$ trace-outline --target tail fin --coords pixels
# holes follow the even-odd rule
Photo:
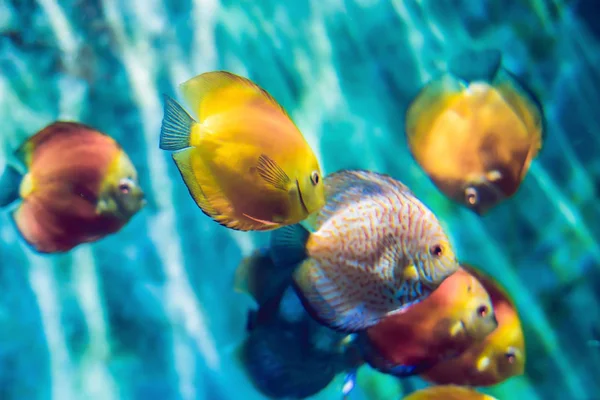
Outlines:
[[[270,249],[271,258],[276,267],[283,268],[288,268],[296,266],[307,258],[307,254],[305,248],[306,243],[310,236],[310,232],[300,224],[294,224],[296,225],[286,226],[276,230],[271,234]]]
[[[193,125],[197,122],[182,108],[182,106],[173,99],[164,94],[165,105],[164,103],[164,115],[161,128],[159,147],[164,150],[174,151],[183,149],[190,146],[190,137]]]
[[[448,68],[449,72],[459,79],[469,83],[475,81],[483,81],[492,82],[502,66],[502,55],[500,51],[493,49],[486,49],[484,50],[468,50],[458,54],[451,58]]]
[[[7,164],[3,173],[0,177],[0,207],[4,207],[9,205],[15,201],[19,198],[19,194],[20,184],[24,176],[13,167]]]
[[[241,293],[246,293],[250,295],[262,309],[272,298],[281,296],[287,287],[291,284],[293,270],[286,268],[281,268],[275,265],[270,256],[268,248],[262,248],[254,251],[250,256],[244,258],[240,263],[235,273],[234,280],[234,290]]]

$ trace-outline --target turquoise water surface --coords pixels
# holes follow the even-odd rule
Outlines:
[[[169,155],[158,148],[164,93],[177,98],[177,85],[202,72],[224,69],[248,77],[270,92],[287,110],[318,155],[325,173],[347,168],[362,168],[390,174],[404,182],[437,214],[451,236],[460,257],[495,276],[513,296],[524,325],[527,353],[526,374],[482,390],[502,400],[600,400],[600,347],[594,346],[594,332],[600,332],[600,200],[600,35],[595,1],[539,0],[163,0],[0,0],[0,115],[3,151],[0,162],[26,138],[57,118],[87,123],[115,137],[133,159],[149,204],[118,233],[63,255],[42,255],[32,252],[18,235],[6,211],[0,216],[0,399],[103,399],[261,399],[235,360],[235,349],[244,336],[250,299],[233,291],[233,276],[240,259],[267,241],[268,234],[235,232],[216,224],[198,210]],[[547,142],[516,195],[481,218],[449,201],[438,191],[408,153],[404,135],[404,110],[423,84],[445,68],[450,57],[466,49],[483,47],[501,50],[505,66],[529,84],[544,106],[547,122]],[[365,365],[359,372],[358,386],[349,399],[395,399],[426,385],[417,378],[401,380],[377,374]],[[340,400],[341,375],[317,398]]]

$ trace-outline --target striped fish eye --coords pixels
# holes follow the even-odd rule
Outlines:
[[[440,258],[443,254],[443,249],[441,245],[437,244],[430,246],[429,251],[432,256]]]

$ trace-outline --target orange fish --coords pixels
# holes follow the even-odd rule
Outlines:
[[[451,384],[475,386],[491,386],[502,382],[510,377],[523,374],[525,363],[525,348],[524,337],[519,317],[514,305],[505,290],[498,285],[492,278],[475,269],[471,266],[463,264],[463,268],[476,277],[483,285],[491,298],[498,322],[498,328],[489,335],[481,342],[473,345],[458,357],[439,363],[422,375],[426,380],[439,384]]]
[[[20,234],[35,251],[42,253],[65,252],[80,244],[95,241],[122,228],[145,204],[144,194],[137,181],[137,172],[126,153],[114,139],[90,127],[74,122],[56,122],[49,125],[23,143],[14,154],[26,173],[20,174],[14,166],[8,165],[1,181],[3,192],[0,206],[5,206],[20,198],[21,202],[12,213],[12,217]]]
[[[501,58],[498,54],[492,74],[468,81],[456,75],[452,70],[427,84],[410,105],[406,117],[406,133],[408,146],[415,160],[444,194],[478,214],[482,215],[501,201],[515,194],[528,171],[532,161],[541,149],[544,136],[544,119],[542,107],[534,95],[511,74],[500,66]]]
[[[407,376],[420,373],[442,359],[457,356],[474,343],[482,340],[498,326],[489,295],[477,279],[461,268],[445,280],[429,297],[402,313],[390,315],[376,325],[368,329],[365,335],[361,335],[360,340],[366,361],[373,367],[382,372],[398,376]]]
[[[452,385],[445,386],[434,386],[423,389],[413,393],[403,398],[403,400],[497,400],[497,399],[487,394],[481,393],[469,388]]]

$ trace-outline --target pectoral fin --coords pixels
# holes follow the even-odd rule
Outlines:
[[[289,190],[291,182],[290,178],[288,176],[281,168],[278,164],[266,155],[263,154],[259,156],[257,164],[257,171],[262,179],[268,183],[272,186],[278,189],[285,191]]]

